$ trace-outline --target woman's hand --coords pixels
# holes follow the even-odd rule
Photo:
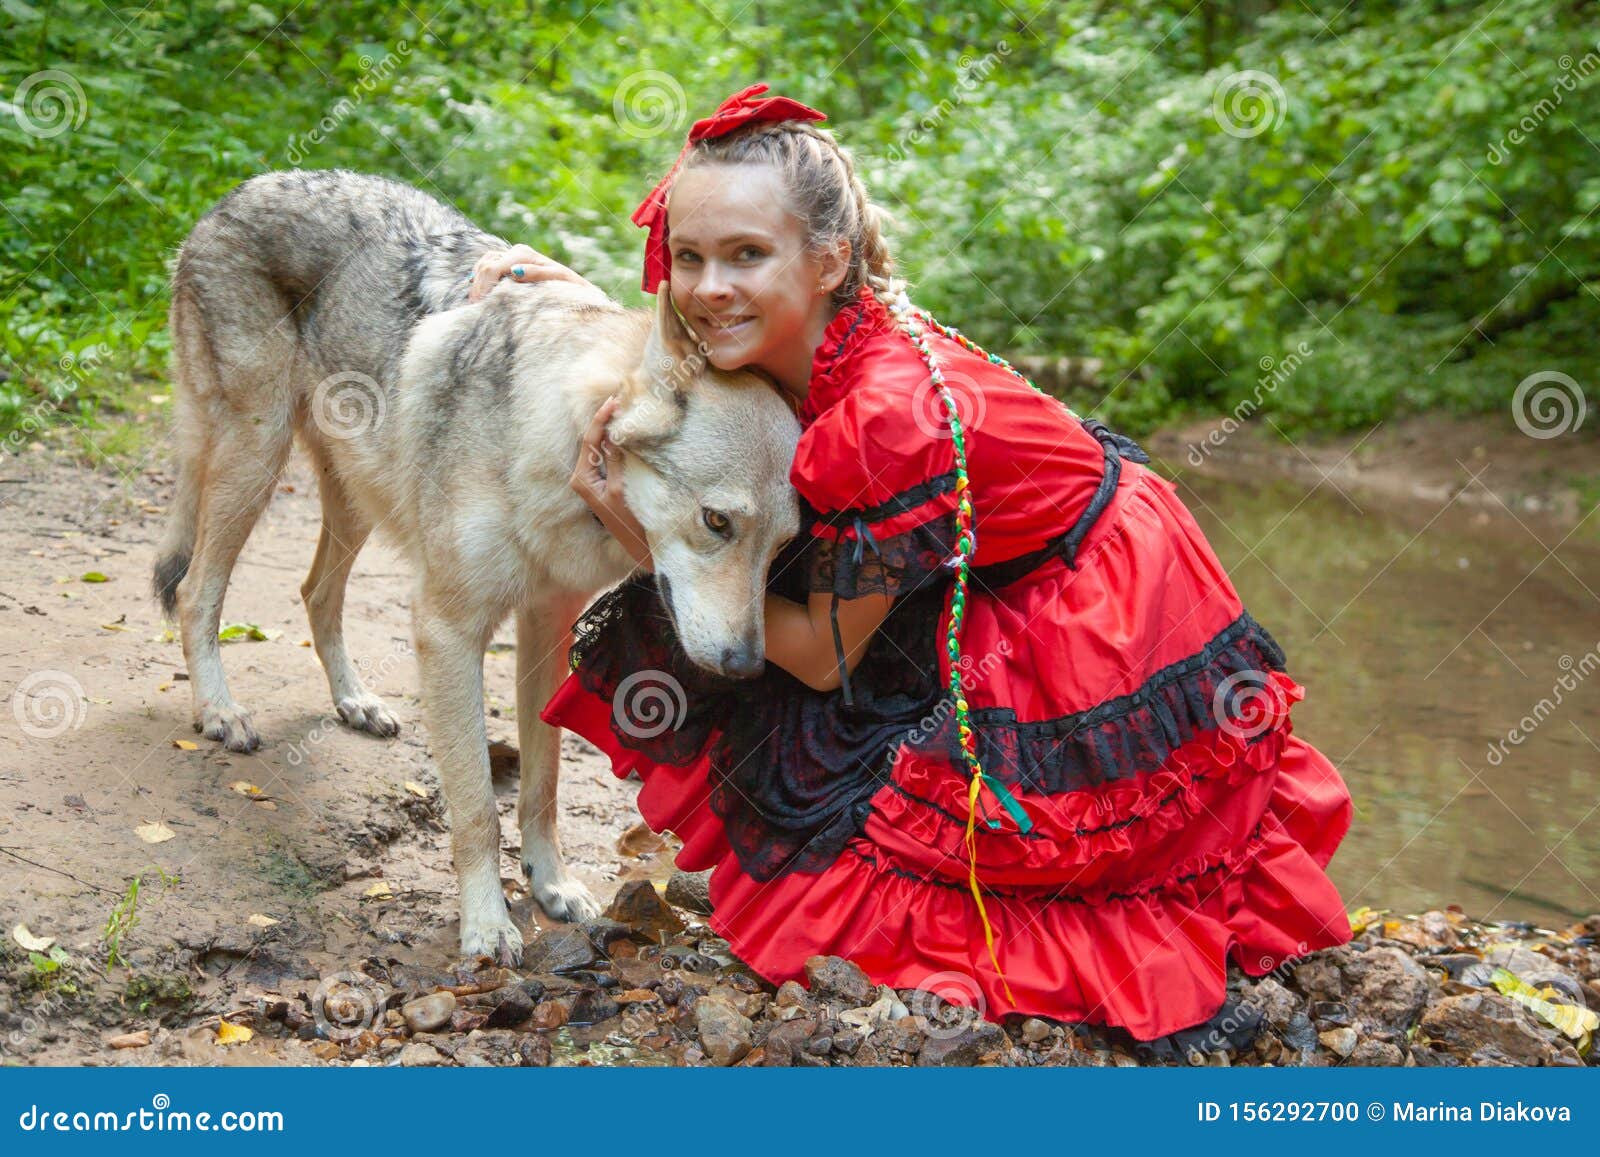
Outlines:
[[[538,252],[526,245],[518,244],[507,250],[490,250],[477,261],[469,291],[469,302],[477,302],[489,293],[502,277],[508,277],[523,284],[552,280],[564,280],[593,288],[592,284],[569,268]]]
[[[601,405],[587,427],[580,444],[578,459],[569,483],[608,529],[646,571],[653,571],[653,563],[644,529],[625,504],[620,470],[621,460],[616,447],[606,436],[606,428],[619,403],[619,399],[612,395]]]

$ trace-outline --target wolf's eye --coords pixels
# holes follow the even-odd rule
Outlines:
[[[725,514],[705,507],[703,513],[703,519],[707,527],[717,534],[727,536],[731,530],[731,522]]]

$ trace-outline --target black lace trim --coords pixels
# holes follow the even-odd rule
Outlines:
[[[1218,726],[1213,704],[1219,688],[1234,674],[1286,669],[1285,653],[1269,633],[1246,610],[1199,651],[1152,674],[1135,692],[1108,700],[1086,711],[1042,721],[1021,721],[1010,708],[973,708],[969,713],[977,739],[980,762],[987,771],[1010,784],[1018,784],[1030,791],[1051,795],[1122,780],[1157,770],[1177,747]]]
[[[953,580],[953,573],[944,565],[955,551],[956,531],[955,515],[953,510],[899,534],[876,539],[864,520],[855,523],[855,539],[830,540],[818,538],[813,540],[807,562],[808,589],[813,592],[831,593],[840,598],[858,598],[872,593],[899,597],[941,580]]]

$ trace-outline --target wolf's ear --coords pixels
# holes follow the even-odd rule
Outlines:
[[[642,367],[625,375],[618,393],[620,403],[608,426],[607,435],[617,447],[639,453],[666,439],[678,430],[688,406],[687,394],[670,386],[670,373],[656,377],[648,372],[648,367]]]

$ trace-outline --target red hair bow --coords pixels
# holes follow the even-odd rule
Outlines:
[[[643,285],[644,292],[655,293],[660,282],[670,277],[670,257],[667,238],[667,194],[693,143],[699,140],[721,136],[744,124],[760,121],[804,120],[825,121],[825,114],[790,98],[777,96],[766,99],[755,99],[770,86],[758,83],[729,96],[711,116],[695,122],[681,151],[668,173],[632,213],[631,221],[649,230],[646,245]]]

